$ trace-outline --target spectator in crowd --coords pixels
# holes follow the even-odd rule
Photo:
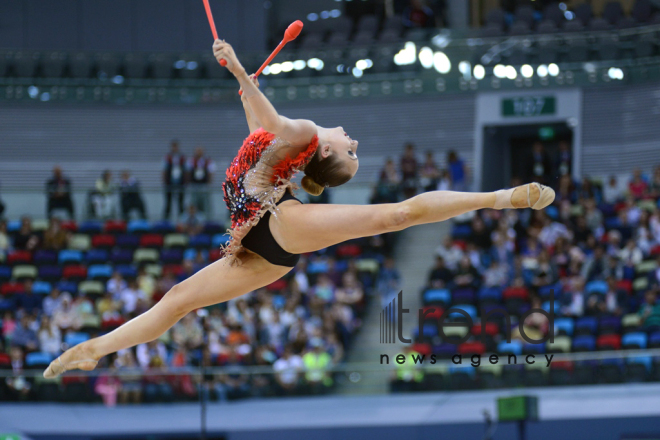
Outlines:
[[[193,156],[188,159],[187,167],[189,174],[188,180],[190,183],[191,204],[195,206],[198,212],[202,213],[208,218],[211,214],[211,185],[216,168],[214,161],[204,155],[204,149],[201,147],[197,147]]]
[[[646,293],[644,302],[640,308],[639,313],[643,325],[647,328],[660,326],[660,303],[657,299],[657,290],[648,290]]]
[[[149,403],[158,402],[171,402],[174,397],[174,390],[171,384],[173,378],[169,375],[167,375],[167,368],[163,359],[158,356],[151,358],[148,371],[152,373],[143,378],[144,388],[144,400]]]
[[[558,145],[558,149],[556,165],[555,175],[559,177],[566,175],[571,175],[572,167],[572,155],[570,147],[568,142],[564,140],[560,140]]]
[[[464,162],[457,154],[454,150],[449,150],[447,157],[447,163],[451,184],[451,189],[454,191],[467,191],[466,177],[467,172]]]
[[[24,292],[22,295],[18,295],[17,301],[16,301],[18,308],[23,310],[29,313],[38,312],[42,309],[42,297],[33,293],[33,281],[30,279],[26,279],[23,284],[24,286]]]
[[[199,214],[195,205],[191,204],[188,208],[188,212],[186,217],[183,223],[183,231],[190,236],[194,236],[199,234],[203,231],[204,227],[204,221],[203,217]]]
[[[186,179],[185,171],[186,163],[186,159],[184,155],[179,152],[179,141],[173,140],[170,146],[170,151],[164,159],[162,169],[162,177],[165,190],[165,201],[164,218],[169,220],[172,204],[172,198],[175,197],[178,203],[178,216],[184,213],[184,203]]]
[[[5,257],[10,248],[11,243],[9,237],[7,233],[7,223],[5,219],[0,219],[0,258]]]
[[[142,399],[143,386],[142,381],[141,371],[138,366],[131,350],[127,349],[119,353],[114,363],[117,367],[118,373],[121,373],[121,386],[118,397],[120,403],[132,403],[137,404],[141,403]]]
[[[144,292],[140,290],[137,284],[137,280],[133,279],[128,281],[128,286],[119,292],[119,294],[114,298],[118,300],[122,303],[122,312],[127,315],[129,315],[136,311],[136,309],[140,300],[145,300],[146,296]]]
[[[121,180],[119,185],[120,201],[123,220],[128,221],[130,214],[133,211],[137,211],[140,219],[146,219],[146,214],[145,205],[141,193],[139,181],[135,177],[130,174],[130,171],[126,170],[121,173]]]
[[[621,201],[624,196],[624,192],[619,185],[616,176],[612,175],[609,179],[607,184],[603,187],[603,196],[604,202],[610,204],[614,204]]]
[[[649,187],[649,196],[654,199],[660,199],[660,165],[655,167],[653,175],[653,178]]]
[[[167,349],[164,343],[158,340],[154,340],[149,342],[145,344],[141,344],[136,347],[136,356],[137,362],[140,367],[147,368],[153,358],[168,359]]]
[[[32,230],[31,221],[29,217],[21,217],[21,225],[19,230],[17,234],[15,234],[13,246],[15,249],[32,251],[38,247],[40,241],[38,235]]]
[[[100,178],[96,180],[94,189],[91,193],[91,198],[93,217],[101,219],[109,219],[114,217],[116,209],[115,204],[115,194],[116,186],[112,179],[112,172],[109,170],[105,170]]]
[[[435,26],[434,12],[427,4],[426,0],[410,0],[408,6],[403,11],[402,17],[403,25],[408,28],[429,28]]]
[[[107,373],[101,373],[95,382],[94,387],[95,393],[101,396],[103,402],[106,407],[112,407],[116,406],[118,395],[121,388],[121,381],[116,375],[116,367],[112,362],[109,366]]]
[[[549,186],[552,172],[552,163],[543,145],[540,141],[535,141],[532,147],[532,151],[528,166],[526,168],[530,173],[527,177],[527,182],[538,182]]]
[[[643,178],[641,169],[638,168],[633,171],[633,177],[630,181],[628,187],[630,195],[636,200],[640,199],[647,194],[648,190],[648,186],[647,182]]]
[[[235,347],[231,347],[227,357],[219,363],[227,372],[220,376],[220,381],[223,393],[227,400],[234,400],[246,397],[249,391],[249,380],[248,376],[245,372],[245,364],[238,354]]]
[[[53,170],[53,175],[46,183],[47,201],[47,215],[50,219],[54,210],[59,209],[66,210],[70,219],[74,219],[74,211],[73,202],[71,196],[71,183],[69,179],[64,176],[60,167],[56,166]]]
[[[304,370],[304,365],[301,357],[293,353],[291,346],[286,346],[282,356],[273,365],[273,369],[275,373],[275,378],[277,386],[277,395],[291,395],[297,392],[299,385],[302,371]]]
[[[306,371],[305,376],[306,386],[310,389],[313,394],[320,394],[325,392],[333,383],[332,374],[328,371],[332,366],[332,358],[324,349],[322,342],[319,340],[313,340],[311,343],[312,348],[303,355],[302,360]]]
[[[24,314],[10,336],[11,341],[11,345],[20,347],[26,352],[38,351],[39,347],[39,341],[36,332],[32,329],[30,315]]]
[[[55,217],[50,217],[48,228],[44,233],[43,240],[43,246],[45,249],[60,250],[64,249],[67,245],[69,234],[61,226],[61,220]]]
[[[32,387],[31,382],[27,380],[23,374],[25,366],[24,361],[24,353],[20,346],[12,346],[10,350],[10,354],[11,368],[13,376],[4,379],[11,399],[15,401],[23,401],[28,399]]]
[[[458,245],[452,240],[451,236],[446,236],[444,239],[442,244],[437,248],[435,252],[437,256],[442,258],[448,268],[453,271],[457,269],[459,263],[463,257],[464,253]]]
[[[425,161],[422,165],[420,173],[420,183],[422,188],[424,192],[432,191],[436,190],[438,186],[440,179],[440,171],[433,157],[433,151],[428,150],[425,157]]]
[[[67,292],[60,294],[60,301],[59,305],[54,311],[52,320],[54,325],[55,325],[62,331],[71,330],[76,331],[80,329],[82,325],[82,323],[75,309],[72,305],[72,296]]]
[[[175,344],[186,348],[189,350],[196,350],[200,349],[203,343],[203,329],[196,319],[195,312],[191,312],[175,325],[172,330],[172,338]]]
[[[444,259],[440,256],[436,256],[435,264],[429,275],[428,282],[429,286],[436,288],[444,288],[452,281],[454,276],[452,272],[446,267]]]
[[[127,284],[123,277],[119,271],[114,271],[112,277],[107,281],[106,286],[106,290],[113,295],[118,296],[123,290],[127,288]]]
[[[398,201],[398,195],[400,190],[402,178],[396,167],[394,162],[391,158],[387,158],[384,166],[379,175],[378,181],[371,199],[370,203],[374,204],[381,203],[394,203]]]
[[[384,264],[377,281],[377,289],[381,297],[381,303],[383,307],[387,306],[398,293],[401,289],[401,276],[395,265],[395,260],[392,258],[386,258]]]
[[[404,199],[410,198],[416,195],[418,183],[418,163],[415,155],[414,146],[411,142],[405,145],[404,153],[400,160],[400,167],[402,179],[402,187]]]
[[[57,287],[53,287],[48,296],[43,300],[42,305],[43,311],[46,317],[52,317],[57,309],[60,307],[61,300],[60,297],[60,291]]]
[[[62,351],[62,336],[60,330],[53,324],[48,316],[45,316],[41,318],[39,329],[37,333],[39,342],[39,351],[47,353],[57,357]]]
[[[449,171],[446,169],[442,169],[440,172],[440,176],[438,181],[438,185],[436,189],[436,190],[441,191],[448,191],[452,189],[452,185],[451,178]]]

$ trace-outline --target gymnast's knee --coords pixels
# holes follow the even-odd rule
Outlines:
[[[180,318],[184,316],[196,308],[192,301],[193,294],[192,296],[181,282],[172,287],[161,300],[162,306],[167,308],[169,313]]]

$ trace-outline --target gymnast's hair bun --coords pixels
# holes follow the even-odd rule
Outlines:
[[[308,193],[314,196],[318,196],[324,191],[324,186],[320,185],[309,176],[304,176],[301,182],[302,188]]]

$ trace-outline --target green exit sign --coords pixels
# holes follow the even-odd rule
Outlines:
[[[0,434],[0,440],[21,440],[21,438],[19,435],[13,434]]]
[[[502,116],[507,117],[531,117],[545,115],[554,115],[556,111],[556,101],[554,96],[522,96],[524,97],[506,98],[502,100]]]

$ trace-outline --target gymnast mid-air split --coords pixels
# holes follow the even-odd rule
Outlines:
[[[358,141],[351,139],[342,127],[324,128],[309,120],[292,120],[280,115],[258,88],[259,84],[256,75],[248,76],[229,43],[216,38],[213,47],[214,56],[239,80],[241,98],[250,132],[228,169],[223,187],[225,201],[231,216],[230,240],[221,258],[175,286],[152,308],[109,333],[72,347],[51,363],[44,373],[44,377],[53,378],[71,369],[93,370],[102,356],[157,339],[190,311],[227,301],[270,284],[288,273],[296,264],[301,254],[315,251],[352,239],[402,230],[416,225],[439,222],[479,209],[543,209],[554,201],[555,192],[550,188],[534,183],[488,193],[440,191],[427,192],[398,203],[369,205],[304,204],[293,195],[294,184],[291,180],[298,171],[303,171],[302,188],[311,194],[318,195],[327,187],[336,187],[348,182],[358,171]]]

